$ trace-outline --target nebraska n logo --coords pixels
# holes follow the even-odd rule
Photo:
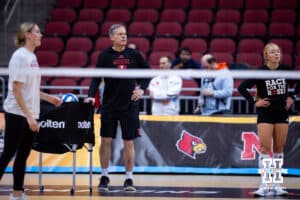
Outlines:
[[[201,138],[195,136],[191,134],[184,130],[183,130],[181,134],[181,136],[179,140],[177,141],[176,146],[178,150],[191,158],[196,159],[196,154],[206,153],[206,145]]]

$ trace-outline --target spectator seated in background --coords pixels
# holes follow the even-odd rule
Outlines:
[[[150,96],[153,99],[152,104],[152,115],[178,115],[180,110],[179,99],[178,97],[180,92],[182,88],[182,80],[179,76],[173,75],[161,75],[163,76],[158,76],[153,78],[150,82],[149,86]],[[160,69],[164,69],[169,70],[171,67],[171,62],[169,58],[164,56],[162,57],[161,57],[159,61],[159,65]]]
[[[206,115],[225,114],[230,113],[231,107],[231,99],[233,91],[233,78],[230,72],[226,63],[225,62],[221,63],[217,63],[215,58],[211,54],[207,54],[202,57],[201,62],[202,67],[209,70],[217,70],[218,72],[215,78],[208,78],[204,77],[201,81],[201,87],[200,94],[198,102],[198,105],[195,110],[195,113],[201,113],[202,115]]]
[[[191,57],[191,50],[189,48],[185,47],[184,47],[179,50],[179,55],[172,63],[172,68],[175,69],[200,69],[201,67],[201,65]]]

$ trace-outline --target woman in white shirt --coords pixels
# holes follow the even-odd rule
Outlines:
[[[0,179],[1,179],[8,164],[12,158],[16,153],[13,169],[13,175],[14,179],[13,188],[13,192],[10,196],[10,199],[26,199],[23,189],[26,164],[26,161],[29,155],[34,137],[39,130],[39,126],[37,120],[39,116],[40,108],[40,98],[57,106],[61,104],[60,98],[46,94],[40,91],[40,87],[41,75],[38,73],[39,67],[34,51],[36,47],[40,46],[42,35],[37,24],[29,22],[21,24],[15,39],[15,43],[18,48],[13,54],[10,60],[9,65],[8,93],[3,106],[5,113],[5,132],[4,149],[0,161]]]

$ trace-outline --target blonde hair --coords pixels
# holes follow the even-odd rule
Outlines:
[[[19,30],[15,36],[14,41],[15,45],[18,47],[24,46],[26,41],[25,34],[26,32],[30,32],[33,28],[33,27],[38,24],[31,22],[25,22],[20,25]]]
[[[282,57],[282,49],[275,43],[270,43],[266,44],[263,50],[263,57],[265,66],[267,64],[267,60],[266,59],[268,51],[270,48],[275,46],[279,48],[281,56],[280,55],[280,59],[279,63],[281,61]]]

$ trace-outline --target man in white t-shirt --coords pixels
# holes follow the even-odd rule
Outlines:
[[[154,77],[151,81],[149,85],[150,97],[153,99],[152,104],[152,115],[178,115],[180,110],[179,97],[180,92],[182,88],[182,79],[178,76],[172,75],[166,76],[168,75],[164,75],[160,76]],[[160,69],[170,70],[171,66],[171,62],[169,58],[164,56],[162,57],[161,57],[159,61],[159,65]]]

